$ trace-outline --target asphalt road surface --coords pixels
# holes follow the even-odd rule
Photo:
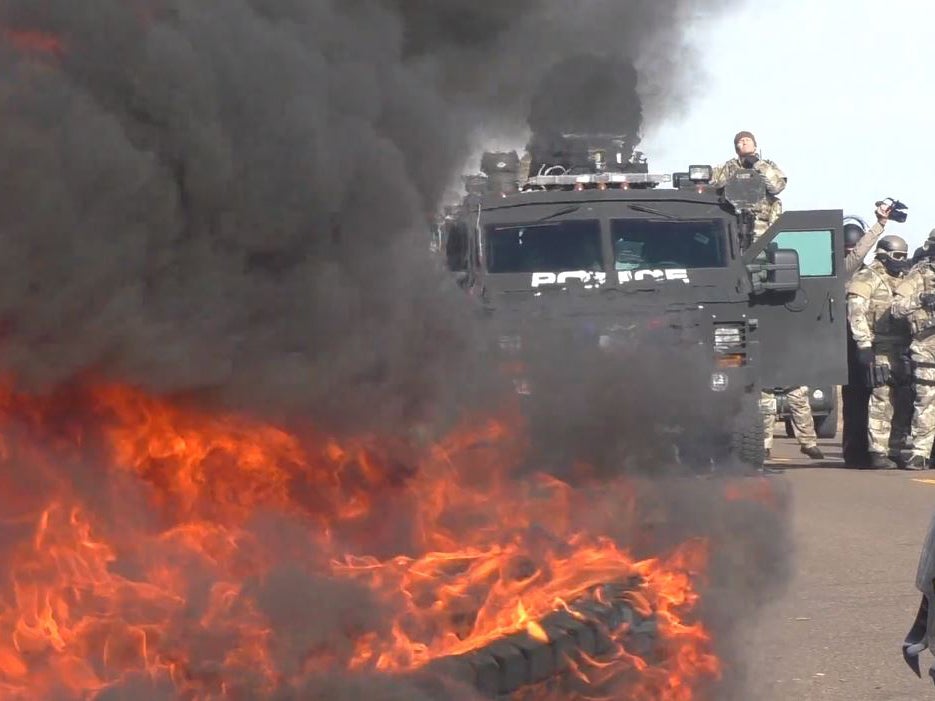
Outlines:
[[[935,660],[928,651],[921,654],[923,680],[916,678],[902,660],[900,645],[914,617],[921,597],[913,586],[922,541],[935,508],[935,472],[844,470],[839,446],[832,441],[821,442],[827,461],[812,461],[800,453],[795,440],[776,437],[771,465],[785,470],[778,478],[790,481],[793,497],[793,525],[796,542],[795,575],[784,595],[762,611],[749,630],[750,699],[766,701],[803,701],[831,699],[853,701],[935,699],[935,687],[924,673]]]

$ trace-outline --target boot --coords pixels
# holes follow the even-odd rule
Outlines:
[[[925,456],[913,454],[907,462],[904,469],[916,471],[925,470],[927,466]]]
[[[879,453],[871,453],[870,468],[873,469],[878,469],[889,470],[897,468],[897,464],[887,456]]]
[[[816,460],[823,460],[825,457],[823,453],[817,445],[813,446],[801,446],[800,451],[811,459]]]

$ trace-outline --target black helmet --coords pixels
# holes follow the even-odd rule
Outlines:
[[[893,276],[900,276],[906,273],[913,263],[908,258],[908,244],[902,237],[895,235],[888,235],[881,238],[877,244],[875,258],[883,264],[889,274]]]
[[[902,237],[895,235],[887,235],[878,240],[876,250],[878,255],[884,254],[892,258],[905,258],[908,254],[908,244]]]
[[[852,215],[844,216],[843,225],[845,251],[849,251],[854,248],[859,240],[867,230],[867,226],[865,221],[859,217]]]
[[[935,245],[935,229],[932,229],[928,235],[927,239],[923,242],[922,247],[926,250],[932,249]]]

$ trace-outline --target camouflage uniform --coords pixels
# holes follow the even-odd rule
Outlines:
[[[921,306],[920,296],[925,293],[935,293],[935,269],[930,261],[925,261],[914,267],[895,289],[891,311],[895,318],[908,319],[912,337],[910,351],[912,360],[915,391],[914,411],[911,423],[911,434],[908,447],[912,453],[911,459],[920,455],[927,463],[935,437],[935,314]]]
[[[791,421],[796,438],[803,449],[817,448],[818,443],[808,399],[808,386],[801,386],[790,389],[785,392],[791,415]],[[766,450],[771,450],[773,439],[773,433],[777,411],[777,402],[775,393],[763,391],[761,396],[759,404],[764,423],[764,441]]]
[[[905,359],[910,340],[908,323],[902,319],[894,318],[891,312],[894,291],[903,279],[889,274],[881,261],[875,260],[855,274],[847,289],[847,315],[852,335],[859,349],[873,348],[874,365],[888,366],[897,383],[873,387],[869,400],[868,417],[868,434],[869,452],[893,458],[899,458],[909,428],[908,424],[911,411],[911,388],[907,382],[909,374],[905,368]]]
[[[853,273],[860,269],[866,256],[873,247],[879,237],[883,234],[885,226],[885,219],[883,222],[877,221],[858,241],[854,248],[845,256],[845,269],[847,273]]]
[[[760,159],[754,164],[754,169],[762,175],[766,184],[767,195],[757,205],[754,210],[755,219],[753,236],[754,240],[760,237],[772,223],[776,221],[782,212],[782,205],[778,196],[785,188],[787,179],[782,170],[773,162],[765,159]],[[723,187],[732,176],[739,170],[745,169],[741,158],[734,158],[714,168],[711,183],[716,187]]]

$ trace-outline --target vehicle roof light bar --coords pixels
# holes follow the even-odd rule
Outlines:
[[[526,181],[526,186],[539,186],[543,187],[556,186],[593,185],[603,184],[608,185],[630,184],[635,185],[657,185],[672,182],[671,174],[628,173],[603,172],[605,173],[581,174],[544,175],[531,176]]]

